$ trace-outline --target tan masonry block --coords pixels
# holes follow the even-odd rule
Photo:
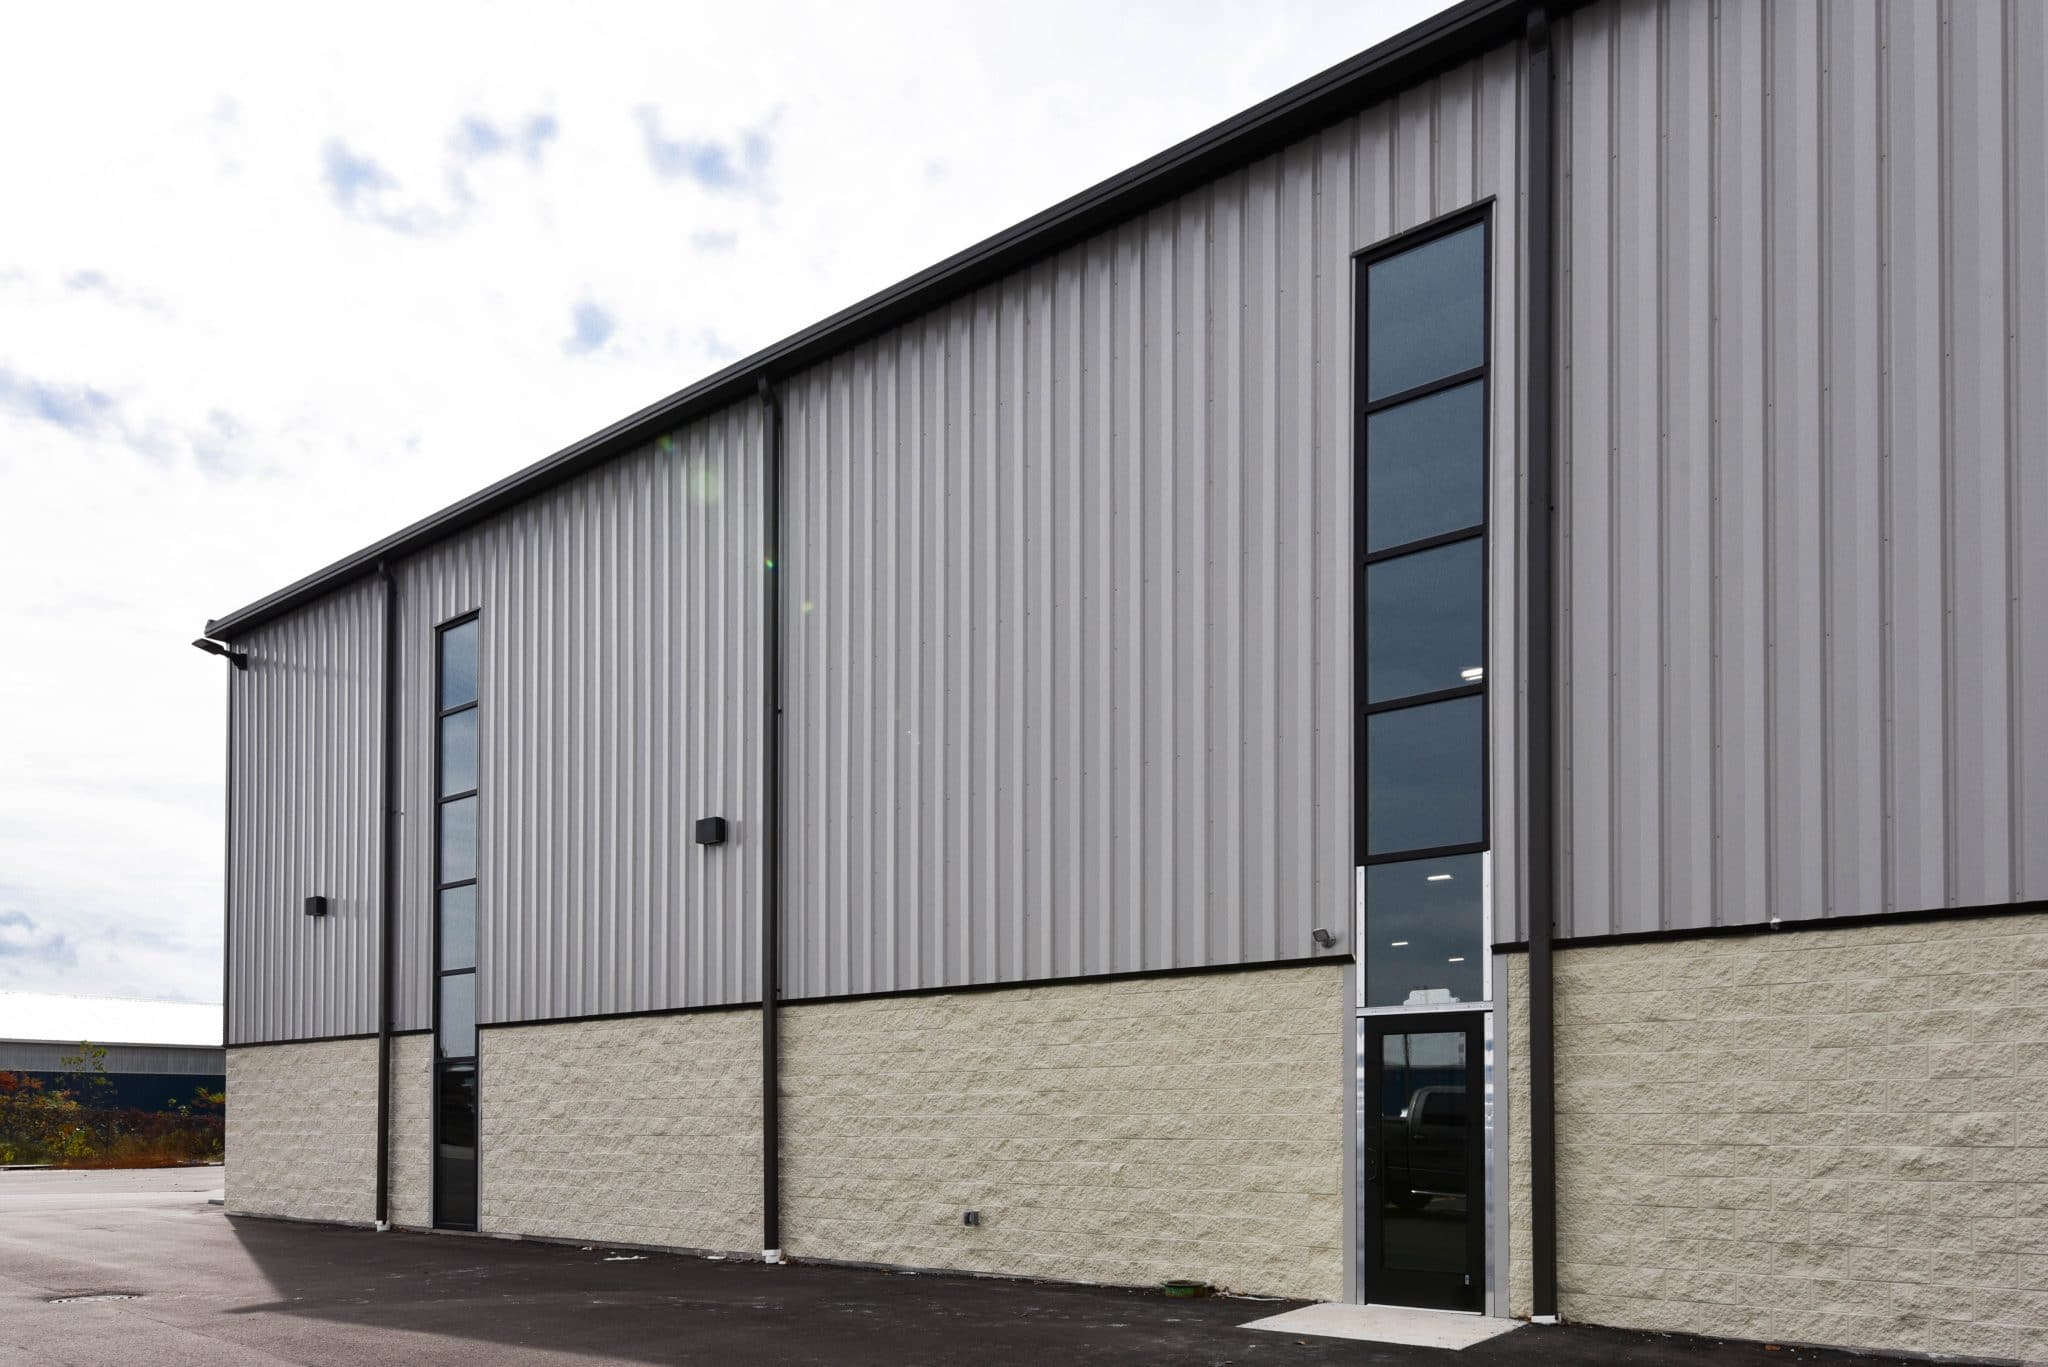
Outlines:
[[[1171,989],[1140,993],[1127,984],[1082,984],[894,1001],[793,1005],[785,1014],[785,1124],[786,1242],[791,1254],[1124,1283],[1192,1275],[1239,1289],[1325,1298],[1341,1295],[1343,1163],[1341,973],[1335,966],[1159,980]],[[982,1211],[980,1228],[960,1225],[962,1208]]]
[[[421,1228],[431,1224],[432,1108],[433,1088],[431,1036],[420,1034],[397,1037],[392,1045],[390,1161],[391,1165],[390,1218],[396,1224]]]
[[[1890,1015],[1879,1010],[1811,1017],[1805,1024],[1805,1044],[1817,1048],[1866,1048],[1880,1046],[1889,1038],[1892,1027]]]
[[[365,1223],[375,1218],[377,1071],[376,1040],[339,1040],[232,1048],[227,1051],[225,1206],[228,1211]]]
[[[1770,1271],[1778,1276],[1803,1278],[1842,1278],[1854,1275],[1858,1250],[1833,1243],[1823,1243],[1802,1240],[1764,1245],[1770,1252]]]
[[[1560,1239],[1565,1314],[1597,1322],[1814,1341],[1884,1350],[2017,1354],[2048,1343],[2048,976],[2048,916],[1849,928],[1765,938],[1567,949],[1558,1012]],[[1509,993],[1524,983],[1510,960]]]
[[[1987,971],[2048,969],[2048,930],[2037,926],[2029,932],[2006,937],[1996,942],[1986,942],[1978,947],[1978,967]]]
[[[1957,1223],[1967,1230],[1972,1244],[1977,1250],[1987,1252],[2008,1252],[2026,1255],[2048,1255],[2048,1219],[2032,1218],[1983,1217]]]
[[[1903,1180],[1926,1181],[1956,1181],[1974,1176],[1973,1154],[1980,1152],[2000,1153],[2005,1150],[1974,1150],[1952,1146],[1934,1147],[1897,1146],[1881,1151],[1880,1166],[1888,1168],[1890,1176]],[[1862,1170],[1871,1171],[1867,1163]]]
[[[508,1028],[485,1032],[480,1072],[484,1117],[480,1224],[487,1231],[746,1252],[758,1243],[759,1125],[758,1014],[732,1011]],[[620,1172],[659,1174],[659,1180],[621,1182]]]

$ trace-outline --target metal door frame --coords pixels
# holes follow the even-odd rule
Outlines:
[[[1493,1256],[1493,1167],[1496,1084],[1492,1011],[1470,1007],[1451,1011],[1392,1011],[1358,1015],[1354,1037],[1356,1092],[1356,1160],[1354,1208],[1356,1212],[1358,1293],[1360,1302],[1415,1306],[1424,1300],[1403,1285],[1389,1285],[1377,1271],[1381,1212],[1375,1199],[1378,1116],[1377,1088],[1372,1084],[1380,1069],[1377,1041],[1390,1033],[1463,1033],[1467,1042],[1466,1084],[1472,1105],[1470,1113],[1481,1126],[1466,1151],[1467,1224],[1465,1289],[1459,1304],[1419,1306],[1471,1313],[1496,1313]]]

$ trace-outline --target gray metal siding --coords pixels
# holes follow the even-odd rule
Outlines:
[[[1628,0],[1574,13],[1560,38],[1562,481],[1562,827],[1567,933],[1586,935],[2048,898],[2048,711],[2024,683],[2048,668],[2048,541],[2020,530],[2048,526],[2048,121],[2040,74],[2048,65],[2048,8],[2028,3],[1691,4]]]
[[[378,782],[382,741],[382,607],[375,582],[342,591],[236,641],[249,658],[247,671],[228,669],[232,736],[230,860],[226,891],[230,919],[227,1044],[367,1032],[375,1030],[378,915]],[[304,915],[304,898],[317,894],[329,897],[330,913],[321,919]]]
[[[402,571],[401,717],[405,718],[398,1028],[430,1025],[434,647],[439,623],[481,609],[479,1016],[489,1022],[731,1003],[758,998],[760,675],[762,583],[761,418],[751,403],[712,417],[548,493],[405,564]],[[732,834],[722,848],[694,844],[696,817],[727,816]]]
[[[1497,868],[1516,866],[1517,434],[1519,55],[1504,49],[796,377],[788,386],[787,991],[812,996],[1308,957],[1313,926],[1330,927],[1348,954],[1353,890],[1351,254],[1385,237],[1496,194],[1492,738]],[[1496,880],[1503,915],[1513,915],[1514,878]]]
[[[1355,250],[1495,195],[1491,532],[1493,828],[1500,914],[1517,906],[1520,485],[1519,53],[1503,49],[789,380],[785,502],[785,991],[799,997],[1308,957],[1320,925],[1349,953],[1353,890],[1352,262]],[[564,484],[401,563],[398,1028],[431,1023],[432,647],[439,622],[482,610],[480,1018],[504,1022],[754,1000],[759,913],[761,412],[747,403]],[[333,603],[355,603],[357,636],[374,653],[381,608],[374,585],[303,611],[276,627],[339,651]],[[372,1029],[375,941],[366,934],[328,974],[357,991],[353,1030]],[[296,720],[375,776],[375,670],[361,678],[371,732],[332,736],[318,711]],[[242,746],[235,801],[267,782],[281,751]],[[707,852],[690,842],[696,816],[733,818],[733,843]],[[316,1032],[285,1016],[288,992],[245,1040]],[[266,832],[237,830],[238,858],[258,858]],[[363,844],[362,891],[372,892],[375,845]],[[271,956],[309,976],[295,943]],[[237,911],[235,956],[250,954]]]

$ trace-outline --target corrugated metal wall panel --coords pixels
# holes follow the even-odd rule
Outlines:
[[[761,412],[749,404],[707,420],[553,491],[401,567],[401,686],[404,745],[399,1028],[430,1024],[433,659],[438,624],[481,609],[479,1014],[491,1022],[733,1003],[758,998],[760,674],[762,602]],[[694,820],[720,814],[732,823],[726,846],[696,846]]]
[[[1760,0],[1624,0],[1579,11],[1564,26],[1561,55],[1563,442],[1564,866],[1569,933],[1601,934],[2048,897],[2048,861],[2025,857],[2048,833],[2043,727],[2021,682],[2048,650],[2048,574],[2019,528],[2044,510],[2042,394],[2048,387],[2041,208],[2048,144],[2036,74],[2048,58],[2040,7],[2023,3],[1767,5]]]
[[[1331,927],[1348,952],[1352,889],[1351,254],[1377,240],[1497,193],[1507,210],[1496,216],[1493,603],[1496,895],[1505,917],[1517,903],[1517,696],[1519,512],[1517,458],[1519,57],[1502,50],[791,380],[785,559],[789,587],[786,991],[809,996],[1306,957],[1313,926]]]
[[[788,381],[785,991],[807,996],[1306,957],[1321,925],[1349,952],[1352,886],[1351,254],[1383,238],[1495,195],[1491,536],[1495,895],[1504,926],[1519,903],[1519,354],[1520,55],[1504,49]],[[482,609],[480,1015],[493,1022],[737,1002],[756,996],[761,415],[749,405],[594,471],[401,565],[401,886],[396,1025],[431,1022],[432,652],[439,623]],[[733,845],[707,853],[690,842],[690,821],[713,813],[737,819]],[[363,993],[374,980],[374,940],[358,948]]]
[[[382,743],[382,597],[375,583],[347,589],[234,642],[249,657],[247,671],[230,669],[232,822],[227,887],[229,939],[227,1044],[361,1033],[375,1030],[378,917],[378,784]],[[321,919],[304,915],[304,899],[312,894],[329,897],[329,913]]]

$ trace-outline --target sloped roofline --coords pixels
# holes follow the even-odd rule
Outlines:
[[[798,332],[279,590],[206,624],[206,635],[229,639],[374,573],[379,563],[394,562],[476,525],[534,495],[695,419],[745,399],[766,383],[782,379],[1143,212],[1483,52],[1520,37],[1532,0],[1465,0],[1233,117]]]

